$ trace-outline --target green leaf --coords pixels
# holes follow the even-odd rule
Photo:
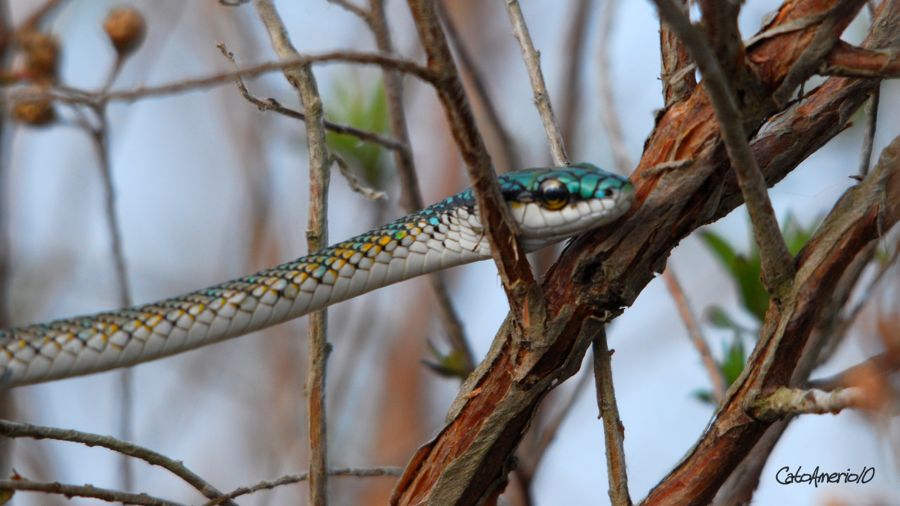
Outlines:
[[[721,306],[713,305],[706,309],[706,318],[709,323],[715,327],[736,330],[742,329]]]
[[[335,105],[334,109],[329,111],[327,117],[333,121],[376,133],[383,134],[388,131],[388,112],[383,83],[379,80],[377,84],[370,90],[342,85],[337,85],[334,90],[337,99],[332,101]],[[377,144],[361,141],[357,136],[328,132],[327,139],[330,149],[345,158],[350,163],[358,168],[367,184],[377,187],[382,187],[388,174],[385,150]]]
[[[720,368],[727,385],[730,386],[740,375],[743,370],[746,363],[746,352],[744,346],[743,341],[738,333],[736,333],[730,344],[726,349],[724,359],[720,364]]]
[[[706,404],[716,405],[714,398],[711,391],[706,389],[697,389],[692,392],[691,396],[700,401]]]
[[[724,238],[713,232],[708,230],[700,233],[700,239],[714,254],[719,260],[725,268],[732,272],[732,265],[734,264],[737,254],[728,242]]]

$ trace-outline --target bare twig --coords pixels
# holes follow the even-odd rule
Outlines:
[[[762,420],[774,420],[786,416],[802,414],[822,414],[829,413],[836,414],[844,409],[854,407],[864,407],[868,404],[865,392],[860,387],[838,388],[832,391],[824,391],[816,389],[798,389],[782,387],[771,394],[754,403],[750,408],[753,416]]]
[[[366,10],[349,0],[328,0],[328,2],[339,6],[343,8],[349,12],[359,17],[364,21],[368,23],[369,21],[369,14]]]
[[[515,228],[499,189],[489,156],[474,121],[471,110],[462,88],[459,77],[433,3],[427,0],[408,0],[415,24],[427,56],[428,72],[435,77],[435,85],[463,159],[466,164],[481,216],[481,222],[513,311],[518,314],[519,322],[525,317],[539,322],[542,311],[541,297],[525,253],[515,236]],[[537,334],[534,343],[540,343],[538,325],[531,325]]]
[[[498,141],[500,160],[497,169],[501,171],[518,169],[522,167],[515,140],[502,122],[498,111],[487,90],[484,77],[476,62],[476,60],[464,42],[447,10],[443,0],[437,0],[436,7],[450,44],[459,60],[460,69],[464,78],[471,84],[471,88],[478,105],[483,109],[489,130]]]
[[[348,125],[339,124],[325,119],[324,124],[325,128],[335,133],[352,135],[364,141],[373,143],[394,151],[409,151],[408,145],[370,131],[364,130]],[[255,105],[262,111],[272,111],[294,119],[305,120],[305,114],[283,106],[275,100],[271,98],[264,100],[252,95],[241,77],[239,76],[234,80],[241,94],[246,100]],[[233,54],[226,47],[223,43],[218,43],[217,46],[226,58],[236,65]]]
[[[314,55],[307,55],[254,65],[238,70],[219,73],[204,77],[185,79],[161,85],[139,87],[128,90],[113,91],[104,94],[70,87],[15,89],[9,96],[9,102],[48,98],[74,104],[93,104],[116,101],[131,102],[141,99],[170,95],[233,82],[238,77],[250,78],[274,71],[283,71],[305,65],[338,62],[380,66],[394,69],[401,72],[415,76],[427,82],[434,82],[436,78],[432,72],[411,61],[375,53],[364,53],[348,51],[337,51]]]
[[[104,190],[104,206],[108,232],[111,239],[110,247],[114,263],[114,270],[118,293],[118,306],[129,307],[133,304],[122,242],[122,234],[116,211],[116,193],[112,178],[112,170],[109,149],[109,128],[104,104],[92,107],[98,125],[92,126],[86,120],[81,123],[82,128],[88,133],[96,152],[100,175]],[[119,406],[119,436],[125,440],[132,440],[131,434],[133,410],[133,371],[127,368],[118,373]],[[123,489],[129,490],[133,488],[133,475],[130,459],[123,456],[120,460],[120,473]]]
[[[538,110],[546,132],[549,137],[551,155],[555,165],[560,166],[568,165],[569,161],[563,141],[563,137],[558,128],[540,66],[540,54],[534,47],[523,15],[518,0],[506,0],[507,12],[511,22],[514,34],[519,44],[532,87],[535,104]]]
[[[370,200],[381,200],[387,198],[384,192],[375,190],[365,186],[353,172],[344,158],[336,153],[332,153],[333,162],[336,164],[341,174],[347,182],[351,189],[355,192]]]
[[[184,506],[178,503],[143,494],[137,494],[85,485],[74,485],[58,483],[35,482],[23,479],[6,479],[0,481],[0,490],[11,491],[18,490],[40,492],[68,497],[87,497],[110,502],[116,502],[131,505],[154,506]]]
[[[309,477],[309,473],[305,473],[286,475],[274,480],[263,481],[251,486],[238,488],[220,497],[213,499],[202,506],[216,506],[222,504],[231,499],[250,494],[260,491],[273,489],[277,487],[306,481]],[[353,477],[395,477],[400,475],[402,469],[398,467],[388,466],[383,467],[369,468],[344,468],[328,469],[328,476]]]
[[[473,353],[464,332],[462,323],[453,305],[443,273],[438,272],[428,276],[435,297],[439,314],[451,346],[462,358],[465,371],[473,370],[475,363]],[[403,107],[403,85],[401,77],[398,73],[386,68],[383,72],[387,103],[392,134],[407,146],[410,142],[406,117]],[[410,150],[393,152],[403,192],[400,202],[407,212],[413,212],[424,207],[424,201],[421,195],[414,159]],[[369,11],[366,18],[374,36],[379,51],[388,54],[395,53],[385,14],[383,0],[369,0]]]
[[[670,0],[653,0],[663,18],[685,43],[692,57],[697,63],[704,77],[703,86],[707,92],[720,127],[722,138],[738,180],[750,216],[755,239],[759,247],[764,280],[776,301],[782,297],[794,274],[793,261],[781,233],[768,196],[766,183],[749,147],[741,116],[724,76],[713,54],[699,33],[694,29],[686,15]]]
[[[900,369],[900,357],[896,356],[890,352],[886,352],[875,356],[871,357],[863,362],[846,369],[834,375],[824,378],[809,381],[806,386],[811,389],[826,390],[834,390],[838,388],[852,386],[854,379],[859,377],[861,373],[872,371],[885,374],[891,373]]]
[[[861,177],[865,177],[868,173],[871,163],[875,133],[877,125],[877,120],[880,95],[880,87],[876,87],[870,96],[865,108],[865,113],[867,118],[863,135],[863,141],[862,154],[860,162],[859,173]]]
[[[575,152],[574,144],[576,137],[575,133],[579,117],[583,60],[586,44],[587,25],[590,19],[589,15],[593,0],[578,0],[572,11],[571,18],[562,59],[564,63],[563,78],[566,88],[562,94],[561,121],[561,130],[563,141],[567,147]]]
[[[283,69],[286,79],[297,91],[306,116],[305,120],[309,155],[309,185],[310,203],[307,236],[309,252],[319,250],[327,245],[327,199],[332,159],[327,148],[323,119],[323,107],[310,62],[296,67]],[[325,309],[309,314],[309,369],[307,375],[310,475],[310,502],[317,506],[325,506],[327,502],[327,451],[325,391],[327,358],[329,347],[327,340],[327,315]],[[271,0],[255,0],[254,4],[260,17],[268,32],[274,50],[281,59],[301,58],[292,44],[282,21]]]
[[[109,449],[125,456],[136,458],[144,461],[151,465],[162,467],[183,480],[209,499],[218,498],[222,493],[198,475],[191,471],[181,462],[144,447],[112,437],[66,429],[62,429],[4,420],[0,420],[0,434],[8,438],[17,438],[48,439],[78,443],[92,447],[97,446]],[[235,506],[230,501],[228,505]]]
[[[628,506],[632,504],[628,491],[626,465],[624,451],[624,428],[620,419],[616,403],[613,382],[611,364],[611,353],[608,348],[605,330],[598,325],[599,331],[592,344],[592,348],[598,409],[603,422],[605,439],[609,486],[609,494],[611,502],[614,506]]]
[[[631,171],[632,165],[624,139],[620,121],[616,110],[611,78],[612,74],[609,62],[609,41],[617,6],[618,0],[606,0],[602,10],[600,24],[597,47],[598,85],[598,94],[601,102],[600,115],[608,136],[616,171],[622,174],[627,174]]]
[[[713,357],[706,340],[703,335],[688,302],[685,294],[675,273],[670,266],[664,272],[662,276],[691,339],[692,343],[699,353],[712,385],[712,393],[717,405],[721,403],[724,399],[727,386],[726,385],[721,371]]]

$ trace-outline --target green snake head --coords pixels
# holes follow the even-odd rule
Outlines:
[[[587,163],[580,163],[566,167],[530,169],[506,174],[499,178],[502,192],[519,227],[520,237],[524,247],[529,250],[534,250],[611,222],[625,214],[631,207],[634,197],[634,189],[628,179]]]

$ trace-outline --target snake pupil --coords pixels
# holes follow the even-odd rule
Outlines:
[[[557,210],[562,208],[568,204],[570,196],[568,189],[563,183],[555,179],[549,179],[542,182],[540,186],[540,198],[543,205],[546,209],[553,210]]]

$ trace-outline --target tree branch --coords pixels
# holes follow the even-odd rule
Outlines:
[[[144,447],[108,436],[87,433],[69,429],[62,429],[29,424],[5,420],[0,420],[0,434],[9,438],[17,438],[48,439],[80,443],[91,447],[96,446],[103,447],[129,457],[140,459],[151,465],[160,466],[186,482],[206,497],[211,499],[221,496],[221,492],[199,476],[188,469],[183,463]],[[230,506],[235,506],[233,502],[227,502]]]
[[[863,390],[857,387],[847,388],[838,388],[832,391],[824,391],[816,389],[800,389],[781,387],[771,394],[754,402],[750,407],[750,414],[756,418],[766,421],[773,421],[782,417],[803,414],[836,414],[844,409],[864,407],[868,405],[867,396]]]
[[[849,77],[898,78],[900,74],[900,57],[897,49],[871,50],[850,45],[844,42],[839,42],[827,56],[818,70],[818,74]]]
[[[328,243],[327,216],[330,169],[333,162],[327,147],[323,120],[324,114],[322,102],[310,62],[298,66],[284,69],[285,78],[297,91],[306,116],[305,120],[309,158],[309,212],[307,234],[308,251],[313,252],[326,247]],[[317,506],[325,506],[327,502],[327,432],[325,394],[327,357],[329,352],[327,340],[327,313],[325,309],[309,313],[309,367],[306,384],[308,408],[310,478],[309,495],[311,503]],[[285,27],[271,0],[254,0],[259,15],[268,32],[273,48],[281,59],[300,59],[299,55],[290,40]]]
[[[74,485],[55,482],[51,483],[37,482],[21,479],[0,480],[0,490],[7,491],[27,491],[42,492],[67,497],[87,497],[110,502],[117,502],[123,504],[147,506],[184,506],[179,503],[158,498],[145,494],[137,494],[101,488],[90,485]]]
[[[608,493],[613,506],[630,506],[632,502],[628,491],[626,466],[624,450],[624,427],[619,416],[612,378],[611,358],[612,354],[608,348],[605,330],[601,322],[598,326],[598,335],[593,341],[592,348],[597,402],[604,429],[609,487]]]
[[[524,251],[516,239],[514,225],[500,193],[491,161],[475,123],[444,34],[441,28],[433,2],[426,0],[408,0],[415,24],[427,56],[427,67],[430,74],[435,76],[435,87],[468,171],[479,209],[482,225],[491,247],[492,255],[497,266],[512,309],[520,315],[521,324],[528,329],[531,321],[539,321],[541,297],[536,285]]]
[[[204,77],[192,78],[155,86],[145,86],[127,90],[111,91],[106,93],[83,90],[69,87],[29,88],[12,90],[7,99],[9,103],[26,100],[52,99],[67,103],[88,105],[114,101],[131,102],[142,99],[170,95],[229,83],[240,77],[249,78],[275,71],[282,71],[309,64],[333,63],[338,62],[380,66],[415,76],[426,82],[433,83],[438,79],[432,72],[413,62],[387,55],[346,51],[336,51],[315,55],[304,55],[277,61],[254,65],[237,70],[219,73]]]
[[[754,236],[760,252],[763,277],[774,299],[780,299],[793,275],[793,262],[782,235],[768,196],[766,183],[748,144],[742,118],[725,76],[715,57],[698,32],[693,29],[687,16],[670,0],[654,0],[662,17],[686,44],[688,52],[697,63],[704,78],[702,83],[706,91],[720,126],[721,135],[737,178],[751,220]]]
[[[555,116],[540,66],[540,54],[534,47],[523,15],[518,0],[506,0],[507,12],[511,22],[514,35],[519,44],[531,84],[535,103],[549,139],[550,150],[554,164],[558,166],[564,166],[569,164],[569,160]]]
[[[542,399],[554,386],[577,371],[591,338],[583,329],[586,318],[593,315],[606,323],[618,315],[661,270],[672,248],[695,229],[730,212],[742,202],[741,194],[720,148],[719,131],[703,88],[697,88],[688,98],[663,111],[647,144],[633,179],[639,204],[623,220],[578,237],[571,243],[543,281],[547,304],[546,339],[553,344],[549,349],[530,350],[515,346],[524,332],[506,319],[488,355],[470,377],[449,411],[445,428],[413,457],[397,485],[393,499],[394,504],[409,504],[436,499],[447,503],[474,503],[491,498],[503,485],[511,456]],[[776,111],[772,101],[751,108],[747,128],[760,133],[751,146],[769,185],[778,181],[808,155],[847,126],[851,112],[861,105],[873,86],[868,80],[830,79],[804,99],[803,107],[792,107],[773,118],[769,125],[759,126]],[[813,24],[775,34],[747,49],[749,58],[753,58],[764,89],[772,90],[783,77],[817,25]],[[788,23],[834,5],[820,0],[797,0],[787,5],[774,23]],[[726,478],[733,466],[725,467],[704,478],[712,491]],[[660,164],[691,159],[690,170],[666,171],[652,170]],[[886,30],[871,38],[874,45],[892,44],[896,31]],[[522,362],[534,364],[523,378],[520,374]],[[697,493],[699,503],[712,497]],[[852,15],[841,21],[849,24]]]

